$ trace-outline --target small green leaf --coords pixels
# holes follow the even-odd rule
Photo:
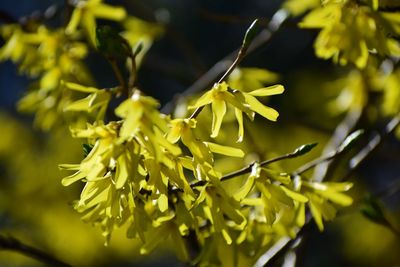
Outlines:
[[[381,205],[375,197],[370,196],[365,199],[364,207],[361,208],[361,213],[367,218],[376,223],[384,225],[387,225],[387,221],[384,215],[384,213]]]
[[[105,57],[115,59],[123,59],[127,57],[131,53],[125,45],[126,43],[122,36],[114,29],[107,25],[103,26],[96,27],[96,47]]]
[[[344,140],[340,146],[339,145],[338,151],[342,152],[343,151],[351,148],[360,137],[364,134],[364,132],[363,128],[352,133]]]
[[[294,200],[298,201],[299,202],[304,202],[302,203],[308,202],[308,198],[300,193],[298,192],[293,191],[284,186],[280,186],[280,187],[285,193],[288,196]]]
[[[309,143],[311,144],[306,144],[299,147],[293,152],[292,153],[293,157],[301,156],[308,153],[309,152],[315,147],[319,144],[317,143]]]
[[[243,40],[242,46],[242,50],[246,50],[250,45],[256,35],[258,28],[258,19],[255,19],[252,23],[247,30]]]
[[[136,45],[133,50],[133,56],[135,57],[142,51],[144,46],[142,41],[139,41]]]
[[[94,145],[90,144],[83,144],[83,150],[85,159],[91,151],[93,149]]]

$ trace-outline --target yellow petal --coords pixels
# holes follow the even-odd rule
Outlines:
[[[224,101],[223,100],[215,99],[212,103],[212,112],[213,116],[212,127],[212,132],[211,137],[213,138],[217,137],[224,117],[226,112],[226,105]]]
[[[301,194],[297,192],[291,190],[284,186],[280,186],[280,187],[285,193],[288,196],[294,200],[301,202],[307,202],[308,200],[308,198]]]
[[[252,175],[250,175],[247,179],[245,183],[240,189],[241,190],[237,191],[234,195],[234,198],[238,201],[242,201],[250,192],[253,188],[254,186],[254,182],[256,177]]]
[[[65,31],[67,34],[71,34],[75,32],[79,24],[81,19],[82,11],[80,8],[76,8],[73,13],[67,26],[65,30]]]
[[[68,186],[77,181],[83,179],[86,175],[83,173],[79,171],[75,173],[62,179],[62,185],[64,186]]]
[[[188,107],[189,109],[193,109],[210,104],[213,100],[212,93],[213,92],[209,91],[204,94],[197,100],[195,104]]]
[[[273,95],[280,94],[284,92],[284,87],[281,85],[273,85],[275,86],[271,86],[263,88],[258,89],[251,92],[249,94],[253,96],[268,96]]]
[[[317,191],[315,192],[327,199],[331,200],[331,201],[343,206],[348,206],[352,204],[353,203],[353,199],[350,197],[342,193],[331,190],[327,189],[329,190],[321,191]]]
[[[91,96],[88,96],[88,97],[78,100],[67,105],[64,109],[64,111],[86,111],[89,107],[90,106],[89,103],[91,99]]]
[[[74,83],[70,82],[65,82],[67,83],[63,83],[68,89],[81,92],[88,93],[94,93],[100,90],[98,89],[93,87],[89,87]]]
[[[248,94],[245,94],[245,98],[247,103],[250,105],[250,109],[264,117],[272,121],[276,121],[279,115],[279,114],[275,109],[268,107],[264,105],[255,98],[255,97]]]
[[[236,119],[238,123],[238,137],[237,142],[242,142],[243,140],[244,132],[243,119],[243,115],[242,111],[241,111],[237,108],[235,108],[235,113]]]
[[[220,145],[215,143],[207,142],[205,142],[209,148],[212,152],[229,156],[236,157],[240,157],[240,158],[244,156],[244,152],[240,149],[227,146]]]
[[[124,8],[120,7],[116,7],[105,4],[97,4],[91,11],[95,17],[112,20],[118,21],[123,20],[126,16],[127,14]]]
[[[92,13],[86,12],[85,13],[82,17],[82,23],[85,30],[87,34],[92,45],[95,45],[96,41],[96,32],[95,34],[96,26],[96,22],[95,18]]]
[[[319,230],[322,231],[324,230],[324,226],[323,224],[321,211],[320,207],[313,197],[308,196],[310,200],[309,203],[310,210],[317,225]]]
[[[120,156],[117,161],[115,179],[115,188],[118,189],[122,188],[125,184],[128,179],[129,174],[128,171],[128,165],[131,163],[127,160],[127,156],[128,155],[124,154]]]
[[[161,212],[165,212],[168,208],[168,198],[165,194],[161,194],[159,198],[158,199],[158,206]]]

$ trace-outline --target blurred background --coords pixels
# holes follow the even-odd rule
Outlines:
[[[30,80],[18,74],[16,66],[10,62],[2,62],[0,66],[0,234],[11,235],[26,243],[42,249],[75,266],[182,266],[168,249],[168,245],[149,256],[138,256],[138,243],[125,237],[124,229],[117,231],[108,247],[103,246],[104,241],[99,230],[81,221],[80,215],[73,210],[71,202],[79,197],[80,185],[64,188],[60,182],[64,174],[58,170],[58,163],[78,163],[83,157],[81,140],[73,140],[64,127],[47,133],[32,128],[32,116],[16,112],[16,103],[25,93]],[[244,33],[251,22],[258,17],[265,26],[283,1],[275,0],[224,1],[220,0],[127,0],[123,1],[105,1],[112,4],[125,6],[130,14],[151,22],[157,21],[165,23],[165,34],[155,42],[144,59],[140,70],[138,84],[145,93],[158,99],[164,105],[191,85],[214,64],[239,47]],[[339,79],[347,70],[338,69],[329,61],[321,61],[314,56],[313,41],[317,32],[297,29],[297,19],[292,19],[267,43],[246,58],[240,66],[263,68],[275,73],[266,78],[266,85],[279,82],[285,85],[286,92],[269,100],[269,104],[279,110],[280,118],[277,124],[256,119],[256,124],[248,128],[249,146],[255,158],[264,159],[283,154],[304,143],[319,142],[319,147],[294,165],[289,161],[282,162],[280,168],[289,171],[319,155],[344,115],[339,111],[332,111],[332,102],[339,94],[342,89]],[[361,215],[358,205],[339,214],[337,220],[327,224],[326,232],[320,233],[316,228],[306,234],[299,255],[298,266],[400,266],[400,239],[385,227],[372,222]],[[393,136],[363,166],[355,175],[356,186],[352,193],[357,201],[370,194],[384,191],[400,178],[400,142]],[[43,11],[50,5],[62,5],[63,1],[1,0],[0,9],[15,18]],[[99,87],[106,87],[117,83],[105,59],[92,54],[88,60],[89,67],[94,70],[94,76]],[[44,266],[36,261],[14,252],[0,250],[0,267]],[[399,226],[400,198],[397,189],[389,194],[383,194],[381,200],[389,217]],[[236,169],[234,162],[218,162],[222,172]],[[62,16],[55,16],[50,23],[59,24]],[[236,128],[227,125],[231,131],[236,135]],[[206,115],[199,119],[209,120]]]

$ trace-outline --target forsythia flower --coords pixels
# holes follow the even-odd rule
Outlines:
[[[144,21],[135,17],[129,16],[123,23],[125,30],[121,34],[129,43],[133,47],[137,46],[140,42],[142,45],[142,49],[140,53],[136,57],[137,62],[139,65],[144,56],[150,48],[154,40],[158,38],[163,34],[164,30],[162,26],[158,24]]]
[[[260,68],[235,68],[235,70],[230,74],[227,82],[231,88],[234,88],[238,90],[248,92],[256,89],[261,88],[267,84],[275,83],[279,78],[278,74],[268,70]]]
[[[309,10],[319,6],[321,5],[321,0],[286,0],[283,5],[283,7],[287,10],[294,16],[298,16],[304,13]]]
[[[100,121],[104,119],[105,113],[112,95],[110,91],[105,89],[99,89],[92,87],[86,87],[78,84],[72,83],[65,83],[65,87],[71,90],[84,93],[90,93],[86,98],[80,99],[69,104],[64,108],[64,111],[78,111],[91,113],[95,111],[96,113],[96,120]]]
[[[61,80],[76,82],[83,84],[91,84],[92,80],[90,75],[82,62],[87,53],[87,48],[85,44],[77,41],[69,40],[65,35],[63,30],[59,30],[51,31],[43,25],[30,32],[25,32],[19,25],[11,25],[10,28],[2,28],[4,36],[6,37],[6,44],[0,49],[0,59],[9,59],[20,62],[19,70],[24,72],[33,77],[39,76],[39,80],[33,83],[30,91],[18,102],[18,107],[21,111],[36,112],[35,124],[42,129],[47,130],[51,128],[56,124],[63,121],[66,115],[63,113],[65,106],[75,99],[75,94],[67,91],[61,85]],[[12,52],[15,45],[17,52]],[[15,31],[9,32],[10,29]]]
[[[239,149],[220,145],[214,143],[201,141],[196,138],[193,130],[196,126],[196,121],[193,119],[176,119],[170,122],[171,128],[167,136],[168,141],[175,143],[181,139],[183,144],[188,148],[192,155],[193,159],[192,161],[194,173],[198,180],[208,180],[210,179],[217,183],[220,175],[213,169],[214,161],[212,153],[216,153],[236,157],[243,157],[244,155],[243,151]]]
[[[106,4],[102,3],[102,0],[74,0],[74,10],[72,14],[71,18],[65,30],[67,34],[71,34],[75,32],[80,24],[85,30],[90,40],[93,45],[95,44],[95,39],[96,19],[98,18],[110,20],[119,21],[123,20],[126,16],[126,10],[122,7],[116,7]]]
[[[243,117],[242,113],[245,112],[252,120],[254,117],[254,112],[272,121],[276,121],[278,116],[278,112],[272,108],[265,106],[254,97],[257,96],[269,96],[283,93],[284,89],[282,85],[277,85],[259,89],[247,93],[237,90],[231,90],[226,82],[222,82],[214,85],[214,87],[201,96],[191,108],[199,108],[211,104],[213,116],[211,137],[217,137],[222,123],[222,122],[226,112],[226,103],[228,103],[235,108],[235,113],[239,126],[238,141],[242,141],[243,137]]]
[[[303,181],[301,184],[302,188],[301,190],[309,200],[309,206],[314,219],[320,231],[324,230],[323,220],[332,220],[336,215],[336,209],[330,202],[343,206],[350,206],[353,202],[352,198],[341,192],[348,191],[352,187],[352,183],[340,183],[326,182],[324,183]]]
[[[386,15],[382,12],[377,11],[367,5],[362,5],[350,0],[348,1],[327,1],[320,7],[310,12],[299,25],[305,28],[316,28],[321,30],[315,42],[315,48],[317,56],[327,59],[331,58],[343,65],[345,65],[350,62],[355,64],[359,68],[365,68],[367,64],[370,52],[377,53],[383,55],[396,56],[400,56],[400,46],[398,41],[389,37],[395,35],[399,32],[393,29],[399,29],[399,21],[395,16]]]

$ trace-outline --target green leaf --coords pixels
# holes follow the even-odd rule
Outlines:
[[[123,59],[130,55],[131,51],[130,52],[126,46],[126,42],[123,38],[116,30],[106,24],[105,26],[100,26],[96,28],[96,47],[102,54],[108,58],[119,59]]]
[[[361,208],[361,213],[367,218],[376,223],[384,225],[387,225],[387,220],[384,215],[384,212],[382,206],[378,201],[379,200],[371,196],[368,196],[364,201],[364,207]]]
[[[258,30],[258,19],[255,19],[249,27],[246,32],[243,41],[242,46],[242,50],[247,50],[254,38],[255,37]]]
[[[133,57],[135,57],[142,51],[144,46],[142,41],[139,41],[136,45],[133,50]]]
[[[306,144],[299,147],[293,152],[292,153],[293,157],[301,156],[308,153],[309,152],[315,147],[319,144],[317,143],[309,143],[311,144]]]
[[[94,145],[90,144],[84,144],[82,145],[83,147],[84,157],[88,157],[87,156],[91,151],[93,149]]]
[[[361,129],[359,130],[358,130],[349,135],[341,144],[338,149],[338,151],[342,152],[343,151],[351,148],[356,142],[364,133],[364,131],[365,130]]]

